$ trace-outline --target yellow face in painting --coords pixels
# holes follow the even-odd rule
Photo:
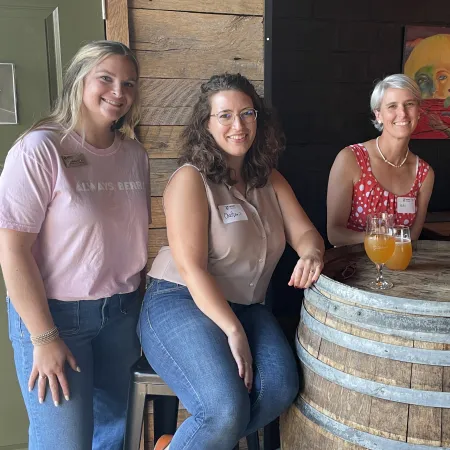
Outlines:
[[[420,40],[415,46],[405,64],[404,72],[418,83],[423,98],[447,99],[450,95],[450,34],[437,34]]]
[[[435,98],[446,98],[450,96],[450,67],[448,68],[444,68],[436,70],[435,79],[435,84],[436,88],[435,93]]]

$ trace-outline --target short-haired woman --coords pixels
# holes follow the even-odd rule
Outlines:
[[[372,93],[370,103],[374,118],[373,123],[376,129],[382,133],[379,137],[360,144],[355,144],[345,148],[338,153],[330,172],[327,199],[327,232],[330,243],[336,246],[363,243],[367,215],[382,212],[395,215],[396,224],[410,226],[412,239],[418,239],[424,223],[434,183],[434,172],[428,164],[409,150],[409,141],[419,119],[421,94],[417,84],[404,74],[395,74],[387,77],[377,83]]]

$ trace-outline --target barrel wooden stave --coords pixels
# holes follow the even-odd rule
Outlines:
[[[305,388],[302,397],[317,409],[347,425],[366,432],[392,439],[430,445],[439,445],[441,441],[441,408],[425,407],[392,402],[367,396],[344,388],[324,379],[319,375],[313,373],[304,366]],[[427,366],[386,359],[353,351],[321,338],[300,324],[297,337],[301,345],[305,347],[304,337],[306,338],[312,355],[329,366],[343,372],[365,379],[375,381],[389,385],[428,391],[442,391],[443,387],[442,383],[444,367]],[[336,320],[325,320],[325,325],[336,324]],[[429,343],[433,347],[443,347],[433,343]]]
[[[447,405],[448,394],[442,402],[446,407],[423,406],[420,399],[416,404],[382,398],[377,398],[377,394],[364,394],[340,385],[315,372],[308,365],[303,362],[304,388],[298,400],[281,419],[282,450],[383,448],[409,448],[413,449],[436,448],[450,448],[450,409]],[[337,340],[331,341],[313,331],[301,320],[297,332],[298,344],[312,357],[336,371],[366,380],[406,389],[410,392],[427,393],[450,393],[450,344],[447,337],[445,342],[439,342],[444,333],[433,333],[433,326],[424,329],[417,333],[417,340],[414,331],[401,332],[380,326],[370,329],[366,323],[348,322],[343,314],[339,317],[332,314],[333,304],[323,308],[324,302],[310,302],[306,291],[304,308],[314,319],[327,328],[370,341],[383,348],[395,346],[402,349],[403,354],[410,352],[413,357],[406,361],[391,359],[348,348]],[[434,312],[440,327],[450,317],[450,296],[446,297],[446,292],[435,292],[432,301],[442,302],[438,308],[434,308],[432,303],[422,298],[423,294],[431,292],[430,285],[416,292],[418,303],[407,301],[420,311],[421,303],[428,304],[423,308],[424,314],[408,313],[407,308],[396,310],[396,303],[391,300],[385,311],[391,318],[398,314],[399,321],[427,317],[433,322]],[[360,304],[358,296],[351,298],[341,298],[334,292],[322,291],[319,285],[317,291],[326,298],[326,302],[358,308],[363,312],[371,310],[376,316],[380,310],[379,298],[374,306],[364,297],[365,304]],[[299,411],[300,404],[308,405],[324,420],[324,424],[335,423],[330,429],[315,423]],[[421,355],[430,353],[432,364],[415,363],[419,350],[423,348]],[[431,274],[430,279],[444,281],[449,278],[449,269],[443,274]],[[446,255],[450,255],[450,244],[445,246],[440,245],[433,247],[443,250]],[[425,254],[416,259],[421,265],[429,256]],[[402,293],[398,294],[400,304],[404,299],[406,290],[402,288]],[[442,256],[437,258],[439,267],[448,258]],[[344,428],[342,436],[334,429],[334,425]],[[343,266],[335,257],[334,264],[340,270]],[[353,441],[352,430],[361,435]],[[354,250],[352,257],[361,258],[360,254]],[[433,394],[428,399],[442,398]],[[355,284],[362,283],[363,275]],[[443,365],[437,365],[437,361],[444,361]],[[426,325],[427,319],[420,322]],[[448,350],[448,364],[446,356]]]
[[[445,447],[449,447],[450,449],[450,410],[443,410],[442,413],[442,433],[441,437],[442,441],[441,445]]]
[[[356,429],[392,439],[401,440],[406,440],[408,409],[407,405],[374,398],[345,388],[331,382],[316,374],[307,367],[303,367],[303,374],[305,378],[305,387],[301,397],[318,410],[343,423]],[[320,346],[320,352],[316,347],[317,358],[322,361],[337,369],[363,378],[379,380],[376,375],[377,360],[382,358],[370,357],[370,361],[355,352],[345,349],[338,352],[333,352],[338,346],[321,339]],[[403,374],[405,369],[391,370],[395,374]],[[343,357],[341,364],[336,364],[334,360]],[[323,358],[322,350],[324,343],[326,358]],[[403,382],[404,387],[409,387],[409,383]],[[396,362],[391,362],[394,367]],[[393,416],[395,420],[388,418]]]
[[[306,449],[311,450],[359,450],[364,448],[360,446],[352,444],[341,439],[328,432],[308,419],[296,408],[290,408],[282,417],[281,423],[283,437],[282,450]]]
[[[336,344],[327,341],[311,331],[301,322],[297,331],[297,338],[303,346],[307,345],[305,339],[311,340],[307,351],[322,361],[327,362],[330,366],[359,377],[394,385],[406,387],[410,387],[410,376],[412,364],[378,357],[364,354],[362,358],[360,353],[344,348]],[[365,333],[358,327],[352,326],[351,329],[347,329],[348,334],[366,339],[370,339],[372,332]],[[333,319],[331,315],[323,323],[330,327],[344,331],[342,326],[339,326],[340,320]],[[309,311],[309,305],[305,301],[305,308]],[[387,339],[385,343],[389,343]]]

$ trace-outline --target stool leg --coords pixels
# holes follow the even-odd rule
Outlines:
[[[146,393],[146,389],[144,385],[132,382],[129,389],[127,415],[126,428],[124,442],[124,450],[138,450],[140,443],[142,427]]]
[[[264,450],[274,450],[280,448],[279,420],[278,418],[273,421],[264,427]]]
[[[246,438],[248,449],[249,450],[260,450],[260,449],[258,433],[257,431],[247,436]]]
[[[177,397],[173,396],[170,397],[166,396],[156,396],[153,401],[154,415],[154,435],[155,443],[163,434],[174,434],[177,427],[177,421],[179,401]]]

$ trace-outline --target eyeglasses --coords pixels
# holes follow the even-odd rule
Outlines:
[[[236,114],[230,111],[222,111],[216,114],[212,114],[209,116],[215,116],[220,124],[226,126],[232,125],[235,120]],[[254,108],[250,108],[244,110],[239,113],[240,120],[244,123],[252,123],[256,121],[257,117],[257,110],[253,109]]]

